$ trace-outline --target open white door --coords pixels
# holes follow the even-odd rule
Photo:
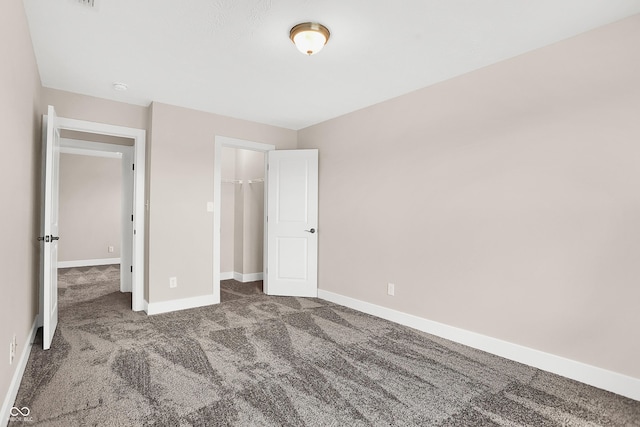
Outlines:
[[[317,231],[318,209],[318,149],[308,150],[274,150],[268,152],[267,189],[267,230],[266,279],[264,283],[264,292],[269,295],[281,295],[311,297],[317,297],[317,257],[318,235]]]
[[[40,312],[42,316],[43,328],[43,349],[49,349],[56,329],[58,317],[57,272],[58,242],[58,199],[60,140],[60,133],[57,123],[57,117],[53,106],[48,106],[48,115],[43,118],[43,190],[42,201],[43,211],[42,236],[38,238],[42,241],[41,260],[41,291]]]

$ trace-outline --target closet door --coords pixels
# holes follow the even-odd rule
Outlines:
[[[317,297],[318,207],[318,149],[310,150],[270,150],[267,155],[267,230],[266,279],[264,283],[264,293],[271,295],[279,295]]]

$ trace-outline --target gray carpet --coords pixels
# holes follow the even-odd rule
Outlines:
[[[625,398],[413,330],[318,299],[264,296],[260,283],[224,282],[220,305],[154,316],[131,312],[129,295],[118,292],[118,267],[60,269],[60,320],[51,350],[44,352],[39,341],[34,345],[15,405],[31,409],[32,425],[61,426],[477,426],[640,426],[640,403]],[[25,424],[13,420],[11,426]]]

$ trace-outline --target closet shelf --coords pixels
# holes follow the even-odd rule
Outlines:
[[[223,183],[240,184],[248,184],[259,183],[264,182],[264,178],[255,178],[257,179],[241,180],[237,180],[223,179],[222,181]]]

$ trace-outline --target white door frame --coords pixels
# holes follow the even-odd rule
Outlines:
[[[133,201],[135,180],[132,172],[133,156],[133,146],[128,146],[115,144],[65,138],[60,138],[60,153],[80,155],[94,157],[102,157],[120,159],[122,183],[120,191],[121,206],[120,219],[121,223],[120,230],[120,292],[132,292],[132,274],[129,269],[133,264],[133,225],[131,219],[133,208]]]
[[[214,163],[214,187],[213,202],[214,206],[213,213],[213,274],[213,292],[214,304],[220,303],[220,281],[221,253],[220,249],[221,243],[220,232],[221,234],[221,213],[222,151],[224,147],[249,150],[265,153],[276,149],[275,145],[261,143],[216,135],[215,140]],[[267,228],[264,227],[265,238],[263,240],[263,246],[266,245],[266,236]],[[265,173],[266,169],[267,156],[265,156]],[[263,213],[266,222],[266,208]],[[265,259],[268,251],[264,250]],[[263,261],[263,272],[266,265]],[[266,274],[263,275],[266,281]],[[265,181],[265,189],[267,188]]]
[[[146,152],[146,131],[141,129],[125,127],[80,120],[58,117],[58,128],[68,130],[133,139],[133,161],[135,165],[134,184],[134,201],[133,205],[134,225],[134,231],[132,261],[133,266],[132,287],[132,311],[143,311],[145,307],[144,301],[145,225],[145,180]]]

